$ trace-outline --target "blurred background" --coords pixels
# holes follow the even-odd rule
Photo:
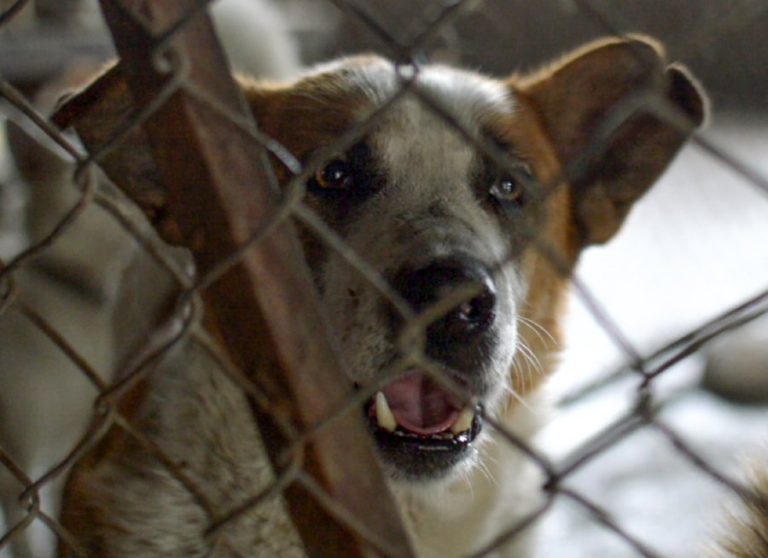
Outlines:
[[[553,459],[564,459],[635,405],[639,378],[626,366],[630,356],[615,343],[619,332],[642,357],[659,353],[649,366],[663,362],[665,345],[755,296],[754,303],[725,323],[734,326],[664,372],[652,386],[654,400],[662,406],[661,417],[717,470],[738,479],[744,460],[768,461],[768,321],[760,317],[768,308],[764,293],[768,286],[768,14],[766,0],[488,0],[465,3],[461,15],[439,27],[418,54],[424,60],[456,64],[497,75],[528,71],[589,40],[616,33],[636,32],[651,35],[665,43],[670,58],[688,66],[704,85],[712,101],[712,121],[631,216],[619,237],[606,247],[590,250],[576,273],[612,325],[613,335],[597,322],[581,296],[574,296],[568,318],[567,347],[560,372],[547,388],[559,408],[538,442]],[[324,1],[320,0],[221,0],[215,3],[219,28],[235,68],[267,77],[284,79],[307,65],[343,54],[372,51],[397,58],[397,44],[409,44],[450,2],[431,0]],[[684,459],[657,430],[640,430],[592,460],[569,480],[574,488],[587,493],[629,531],[664,556],[682,557],[702,555],[702,545],[716,530],[722,507],[734,498],[730,491]],[[76,82],[113,56],[108,36],[93,2],[82,0],[39,0],[27,3],[0,0],[1,13],[17,12],[0,22],[0,77],[15,86],[43,112],[50,111],[61,88]],[[21,172],[4,147],[0,153],[0,256],[6,261],[49,228],[67,202],[20,179]],[[574,505],[559,501],[544,521],[541,557],[637,556],[636,552]],[[59,262],[87,270],[81,284],[91,286],[105,274],[109,262],[84,257],[75,238],[60,246]],[[31,128],[8,102],[1,102],[0,118]],[[46,470],[62,450],[35,457],[32,477]],[[8,373],[0,369],[0,417],[12,431],[8,412],[3,416],[3,388],[9,394]],[[26,410],[59,419],[52,407],[41,408],[33,397]],[[92,344],[91,333],[73,326],[73,336]],[[103,226],[96,218],[82,236],[91,236]],[[36,390],[52,389],[56,381],[48,380]]]
[[[768,5],[761,0],[564,0],[488,0],[472,2],[456,19],[441,27],[428,43],[425,53],[430,59],[456,63],[495,74],[530,69],[586,41],[618,31],[647,33],[665,42],[672,59],[684,61],[705,84],[718,110],[764,110],[768,94],[768,71],[764,63],[768,54],[764,31],[768,26]],[[284,15],[283,24],[298,44],[302,62],[309,64],[345,53],[372,51],[393,55],[391,45],[358,18],[350,16],[341,6],[357,6],[389,34],[404,44],[421,31],[446,3],[435,0],[376,0],[337,2],[318,0],[273,0],[272,4]],[[33,84],[60,71],[76,57],[106,58],[113,52],[93,0],[37,0],[13,18],[13,24],[1,28],[0,70],[5,78],[19,84]],[[255,0],[224,0],[212,4],[224,4],[234,12],[265,5]],[[262,27],[246,17],[242,21],[243,33],[251,26]],[[7,8],[17,1],[2,0],[0,7]]]

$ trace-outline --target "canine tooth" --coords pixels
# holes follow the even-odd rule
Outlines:
[[[383,429],[393,433],[397,427],[397,423],[385,396],[382,392],[377,392],[375,399],[375,408],[378,425]]]
[[[475,415],[473,408],[467,407],[462,410],[458,418],[455,423],[451,427],[451,431],[455,436],[470,429]]]

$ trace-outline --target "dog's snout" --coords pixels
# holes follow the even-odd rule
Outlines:
[[[427,328],[427,342],[426,351],[429,356],[459,369],[473,368],[477,363],[477,349],[494,322],[496,315],[496,293],[494,283],[490,273],[481,263],[467,259],[446,259],[435,261],[419,269],[401,271],[394,279],[393,286],[418,314],[435,310],[435,317]],[[440,309],[440,301],[455,298],[457,303]]]

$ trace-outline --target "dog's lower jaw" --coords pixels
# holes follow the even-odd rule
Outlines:
[[[495,538],[512,528],[542,503],[542,472],[530,459],[508,444],[499,433],[490,428],[487,438],[478,444],[476,456],[468,471],[424,483],[390,481],[391,489],[399,505],[404,523],[408,531],[418,558],[455,558],[471,555],[492,545]],[[528,408],[518,407],[507,414],[505,425],[512,433],[524,439],[530,439],[543,422],[547,403],[541,402],[541,413],[537,412],[535,396]],[[486,556],[502,558],[526,558],[532,555],[531,549],[533,533],[529,527],[497,548]]]

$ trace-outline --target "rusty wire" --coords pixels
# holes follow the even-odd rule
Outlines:
[[[349,0],[328,0],[334,6],[360,22],[389,47],[398,67],[399,91],[362,124],[348,131],[333,144],[317,151],[303,167],[289,151],[188,82],[186,60],[166,57],[171,41],[211,0],[204,0],[154,40],[151,50],[155,63],[162,64],[169,81],[154,101],[126,119],[122,128],[95,152],[87,154],[34,109],[31,102],[0,76],[0,96],[17,109],[26,126],[33,126],[65,151],[70,160],[79,195],[77,201],[46,236],[0,267],[0,320],[10,309],[24,315],[57,347],[98,390],[92,424],[65,458],[35,481],[0,447],[0,466],[17,480],[25,510],[23,519],[0,533],[0,550],[22,534],[33,521],[40,521],[78,555],[87,556],[57,519],[40,510],[39,491],[97,443],[111,427],[117,427],[159,461],[190,494],[210,521],[205,533],[212,557],[220,547],[232,552],[223,529],[250,510],[281,494],[292,483],[300,484],[342,523],[365,539],[383,555],[392,556],[386,541],[378,540],[301,469],[306,442],[342,415],[354,412],[382,386],[416,364],[466,402],[470,395],[424,353],[422,339],[428,326],[460,302],[472,299],[472,291],[452,293],[417,316],[403,298],[304,203],[305,182],[336,153],[344,151],[365,135],[398,100],[409,93],[501,168],[510,168],[504,153],[486,140],[471,133],[418,87],[420,60],[434,38],[476,2],[469,0],[446,1],[409,41],[390,32],[358,4]],[[407,323],[400,343],[402,358],[392,364],[371,384],[354,394],[324,420],[305,432],[293,432],[287,423],[281,426],[294,442],[286,457],[286,466],[272,482],[224,513],[216,509],[208,497],[205,485],[187,475],[183,466],[132,424],[120,406],[128,393],[153,372],[156,362],[183,342],[201,346],[235,384],[255,399],[264,410],[270,411],[269,399],[219,352],[214,342],[194,327],[200,310],[195,297],[241,261],[244,254],[288,218],[300,221],[331,249],[340,254],[379,294],[396,308]],[[224,117],[281,162],[292,173],[279,208],[236,252],[222,255],[219,264],[205,274],[194,277],[165,252],[162,245],[98,187],[95,169],[128,134],[138,129],[180,91],[184,91]],[[149,330],[146,343],[109,384],[102,379],[108,371],[95,370],[38,310],[16,301],[16,273],[59,241],[91,204],[105,209],[142,250],[161,266],[176,287],[176,304],[167,316]],[[600,525],[614,533],[641,556],[655,557],[656,551],[622,527],[620,518],[613,518],[588,496],[567,486],[569,476],[641,427],[651,428],[663,435],[674,449],[704,474],[744,498],[753,497],[742,485],[709,464],[677,431],[657,418],[658,411],[675,400],[655,400],[654,379],[725,332],[764,315],[765,291],[646,356],[635,347],[589,289],[577,277],[573,282],[575,292],[624,356],[625,364],[607,379],[636,376],[635,406],[555,464],[489,415],[485,421],[541,470],[545,478],[542,504],[514,525],[509,526],[473,556],[486,556],[536,523],[559,497],[576,502]],[[652,92],[623,100],[602,123],[589,148],[568,165],[546,190],[552,192],[563,180],[577,176],[603,147],[607,137],[629,118],[640,111],[651,113],[683,130],[690,126],[674,108]],[[696,134],[693,143],[762,193],[768,193],[768,179],[736,156]],[[620,36],[625,26],[616,12],[584,0],[573,0],[580,12],[611,35]],[[18,0],[0,14],[0,27],[9,23],[28,2]],[[605,382],[605,377],[570,397],[566,403],[584,399]],[[557,270],[565,269],[547,245],[536,245]],[[707,30],[691,30],[688,48]],[[532,241],[538,241],[535,231],[526,231]],[[730,27],[739,24],[738,17],[729,18]],[[268,166],[273,187],[278,185]]]

